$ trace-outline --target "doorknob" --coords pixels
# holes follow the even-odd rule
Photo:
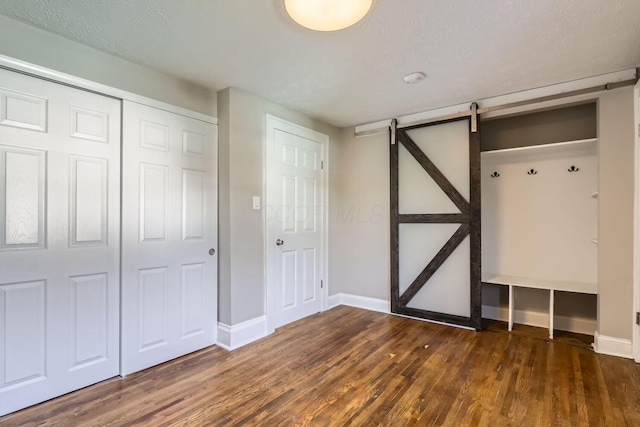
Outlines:
[[[208,250],[209,254],[209,255],[213,256],[215,253],[215,249],[212,248]]]
[[[283,244],[285,243],[284,240],[278,239],[276,241],[276,245],[279,246],[285,245]]]

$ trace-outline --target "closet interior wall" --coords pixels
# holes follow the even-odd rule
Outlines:
[[[490,162],[486,152],[567,142],[589,140],[597,138],[597,104],[593,102],[568,106],[524,114],[483,120],[483,132],[481,149],[483,153],[482,177],[483,187],[491,183],[486,180],[506,180],[509,176],[491,177],[493,170],[488,170]],[[574,329],[573,332],[594,333],[572,325],[595,325],[597,313],[596,295],[590,295],[578,293],[557,292],[555,302],[555,315],[569,320],[569,328],[560,323],[555,328],[562,329]],[[491,243],[498,240],[487,234],[496,232],[495,228],[500,229],[499,221],[491,216],[499,209],[487,206],[489,202],[483,193],[483,275],[504,272],[488,271],[500,262],[500,248]],[[524,318],[534,320],[530,324],[540,326],[535,320],[547,315],[549,307],[549,294],[547,290],[518,288],[515,295],[516,311],[525,312]],[[501,313],[503,318],[509,303],[508,287],[489,284],[483,284],[483,317],[495,318],[497,313]],[[587,222],[593,225],[592,235],[583,236],[588,240],[597,238],[597,200],[592,201],[593,208],[585,211],[578,221]],[[517,154],[521,160],[531,153],[531,167],[535,167],[535,158],[539,158],[538,149],[523,150]],[[591,166],[592,179],[595,183],[593,192],[597,191],[597,158],[595,158],[595,172]],[[596,256],[585,257],[585,263],[597,262],[597,245],[593,245]],[[528,204],[522,200],[505,200],[504,203],[517,203]],[[553,251],[554,242],[540,242],[541,245],[549,244],[549,249]],[[523,219],[522,228],[527,227],[527,222],[535,219]],[[556,206],[548,206],[543,208],[551,213]],[[585,269],[596,269],[595,265],[585,265]],[[554,154],[548,154],[548,161],[553,161]],[[516,313],[516,323],[527,323],[519,319]],[[567,156],[566,152],[557,154],[557,156]],[[522,264],[528,264],[529,260],[522,260]],[[596,275],[585,273],[589,277],[594,276],[593,283]],[[529,167],[521,172],[526,175]],[[595,146],[597,142],[591,142],[591,147]],[[511,259],[516,255],[509,253]],[[524,212],[523,218],[529,216]]]

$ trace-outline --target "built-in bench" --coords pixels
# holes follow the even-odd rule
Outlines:
[[[569,282],[528,278],[511,276],[493,275],[483,275],[482,283],[497,285],[508,286],[509,294],[509,305],[508,330],[512,331],[513,326],[514,300],[514,287],[540,289],[549,290],[549,338],[553,339],[554,311],[555,291],[589,294],[597,295],[597,283],[591,283]]]

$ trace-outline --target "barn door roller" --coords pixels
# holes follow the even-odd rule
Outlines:
[[[471,121],[471,133],[476,133],[478,130],[477,113],[478,105],[476,102],[472,103],[470,108],[471,112],[471,117],[470,115]]]
[[[395,145],[396,143],[397,120],[398,119],[393,119],[391,122],[390,131],[390,135],[391,145]]]

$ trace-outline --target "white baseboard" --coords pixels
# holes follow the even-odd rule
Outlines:
[[[631,340],[612,337],[600,335],[600,334],[596,332],[595,337],[594,349],[597,353],[626,358],[631,359],[633,358],[632,348],[632,344]]]
[[[390,303],[388,300],[341,293],[330,295],[328,299],[328,309],[330,309],[340,305],[344,305],[384,313],[390,313]]]
[[[328,296],[327,305],[327,310],[329,310],[338,306],[342,304],[341,299],[342,295],[343,294],[340,293],[331,295]]]
[[[554,329],[589,335],[594,335],[596,328],[596,321],[592,319],[560,316],[556,315],[554,318]],[[548,313],[538,312],[523,310],[514,310],[514,323],[522,324],[530,326],[548,328],[549,324],[549,318]],[[482,305],[482,317],[489,319],[503,321],[508,321],[508,308]]]
[[[341,305],[345,305],[385,313],[390,313],[390,302],[385,299],[379,299],[343,293],[337,293],[328,297],[328,305],[327,310]],[[596,329],[596,324],[595,320],[590,319],[555,316],[554,321],[554,328],[571,332],[593,335]],[[544,313],[521,310],[514,310],[514,322],[531,326],[548,328],[548,313]],[[482,305],[482,317],[494,320],[508,321],[508,309],[506,308]]]
[[[217,345],[229,351],[234,350],[268,335],[266,323],[266,318],[264,315],[235,325],[228,325],[218,321],[218,331]]]

